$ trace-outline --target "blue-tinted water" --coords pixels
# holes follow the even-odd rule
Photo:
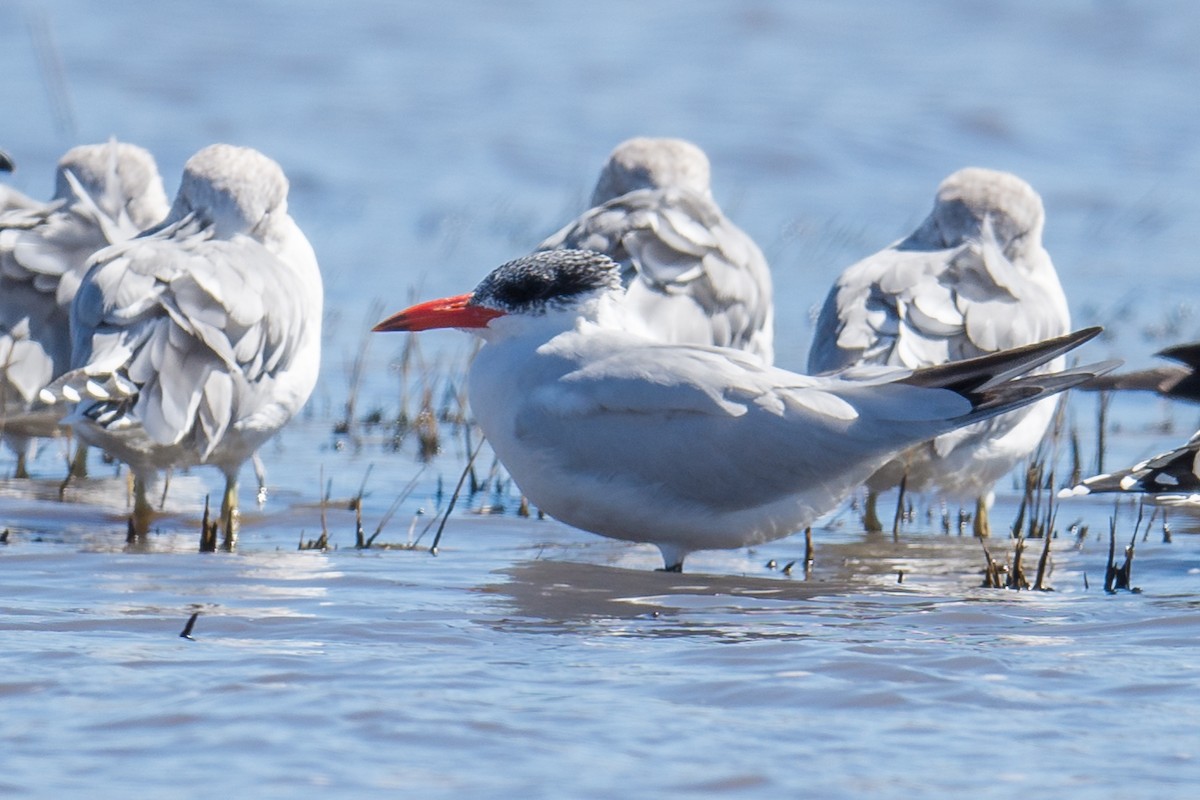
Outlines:
[[[341,796],[496,797],[1043,795],[1093,797],[1182,797],[1200,778],[1196,691],[1200,521],[1174,512],[1165,544],[1160,516],[1136,549],[1133,594],[1102,592],[1110,502],[1096,499],[1063,504],[1050,594],[981,589],[979,542],[941,533],[940,510],[913,523],[899,541],[861,535],[850,510],[817,529],[814,575],[779,570],[805,553],[799,537],[747,552],[696,554],[683,577],[656,575],[657,553],[515,515],[512,489],[476,496],[449,520],[440,556],[398,549],[356,551],[348,500],[365,484],[364,525],[370,536],[411,477],[418,482],[377,540],[400,545],[420,535],[459,477],[467,444],[447,424],[442,455],[421,473],[411,438],[392,453],[382,428],[336,438],[355,355],[369,342],[357,413],[398,413],[400,337],[365,337],[369,324],[410,299],[466,291],[491,267],[525,251],[580,210],[607,151],[630,134],[687,136],[713,158],[716,198],[765,248],[776,275],[779,363],[802,366],[814,309],[841,268],[901,236],[925,215],[941,177],[968,163],[1016,171],[1044,194],[1048,239],[1077,322],[1110,326],[1086,354],[1148,364],[1158,346],[1200,337],[1194,255],[1200,248],[1200,62],[1193,49],[1200,11],[1188,2],[570,3],[535,0],[510,3],[11,3],[0,8],[0,143],[20,164],[11,184],[48,197],[54,160],[72,144],[117,136],[151,148],[171,190],[188,155],[214,140],[253,145],[280,161],[292,181],[291,211],[317,248],[328,290],[323,380],[306,414],[264,451],[272,491],[264,509],[248,513],[238,555],[194,554],[198,507],[217,479],[201,470],[174,478],[166,518],[144,552],[123,552],[124,483],[116,468],[94,463],[95,479],[55,502],[62,448],[49,443],[35,463],[36,481],[0,484],[0,523],[11,531],[0,551],[0,793],[22,796],[296,796],[324,788]],[[1131,396],[1113,403],[1110,467],[1181,442],[1200,419],[1196,409]],[[422,339],[439,406],[470,344],[451,332]],[[1071,405],[1089,465],[1093,458],[1095,399],[1081,396]],[[325,516],[334,551],[296,551],[298,541],[320,535],[322,486],[332,489]],[[1016,490],[1003,484],[996,518],[1015,517]],[[1117,524],[1125,544],[1137,509],[1123,505]],[[1090,530],[1079,546],[1065,527],[1078,519]],[[1011,542],[997,538],[992,555],[1011,560]],[[194,642],[177,636],[195,610]]]

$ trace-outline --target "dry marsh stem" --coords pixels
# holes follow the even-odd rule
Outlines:
[[[1037,460],[1031,459],[1026,468],[1022,498],[1018,506],[1018,513],[1011,529],[1012,538],[1019,537],[1024,526],[1027,513],[1032,502],[1033,488],[1035,481],[1035,473],[1038,468]]]
[[[892,531],[894,538],[898,537],[900,527],[904,514],[904,504],[906,491],[907,477],[907,473],[903,474],[899,485],[896,511],[894,515]]]
[[[1039,591],[1052,591],[1051,587],[1046,585],[1046,581],[1049,575],[1048,570],[1049,565],[1051,536],[1046,536],[1043,540],[1043,545],[1041,554],[1039,558],[1037,572],[1035,582],[1033,588]]]
[[[433,542],[430,548],[431,555],[437,555],[439,545],[446,523],[456,504],[469,470],[470,470],[486,439],[481,437],[460,477],[439,525]]]
[[[327,508],[332,488],[332,478],[327,484],[324,475],[324,468],[322,464],[319,470],[320,506],[321,535],[317,541],[328,542]],[[317,549],[315,548],[302,548],[305,549]]]
[[[192,633],[200,612],[196,611],[191,614],[184,627],[178,637],[194,641]]]
[[[1110,518],[1110,536],[1108,554],[1105,572],[1104,591],[1110,594],[1114,593],[1114,582],[1116,577],[1115,558],[1116,526],[1116,518],[1115,515]]]
[[[388,508],[387,512],[383,516],[372,534],[361,544],[361,549],[370,548],[402,504],[412,493],[418,484],[420,477],[424,474],[425,468],[423,467],[409,482]],[[412,529],[415,524],[415,517],[409,531],[409,539],[411,544]]]
[[[1111,401],[1111,392],[1101,390],[1098,394],[1097,409],[1097,450],[1095,474],[1105,473],[1104,465],[1106,449],[1107,421],[1109,408]]]
[[[1018,590],[1029,589],[1030,585],[1023,570],[1022,558],[1026,545],[1026,540],[1022,537],[1016,540],[1014,548],[1013,565],[1007,581],[1008,588]]]
[[[1005,568],[993,558],[984,539],[980,538],[979,540],[985,556],[985,563],[984,580],[982,584],[982,588],[995,588],[997,589],[1005,587],[1005,581],[1003,575]]]

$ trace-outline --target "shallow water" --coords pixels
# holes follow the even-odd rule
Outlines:
[[[780,364],[802,366],[815,308],[838,270],[902,235],[926,213],[938,180],[967,163],[1011,169],[1034,183],[1048,206],[1047,239],[1078,322],[1110,325],[1085,358],[1123,357],[1141,367],[1158,346],[1200,337],[1194,259],[1200,247],[1200,118],[1194,38],[1200,15],[1193,3],[1035,2],[574,4],[535,0],[519,3],[204,4],[130,3],[99,11],[84,2],[0,6],[0,144],[18,160],[17,188],[46,197],[54,160],[70,145],[117,135],[155,151],[170,191],[186,156],[215,139],[253,145],[280,160],[292,181],[292,212],[315,244],[328,285],[323,381],[306,413],[264,452],[271,490],[265,507],[248,509],[237,554],[195,554],[200,504],[218,482],[203,469],[174,477],[158,532],[134,553],[124,547],[125,483],[117,468],[93,459],[93,478],[57,500],[63,448],[49,442],[34,463],[35,481],[0,481],[0,591],[6,599],[0,621],[0,794],[19,796],[292,796],[326,786],[342,795],[585,797],[685,795],[736,797],[905,795],[1179,797],[1200,779],[1196,675],[1200,590],[1200,518],[1171,511],[1169,544],[1159,515],[1135,548],[1132,592],[1103,592],[1111,500],[1088,498],[1061,505],[1049,593],[981,589],[982,547],[920,512],[898,539],[862,535],[849,509],[815,529],[816,562],[806,579],[802,536],[749,551],[695,554],[684,576],[655,574],[656,551],[581,534],[553,521],[519,518],[511,486],[473,496],[451,517],[437,558],[426,552],[469,445],[447,424],[442,455],[422,470],[411,437],[395,452],[382,428],[332,435],[348,396],[352,358],[369,343],[356,415],[398,413],[400,337],[365,337],[369,324],[410,299],[466,291],[492,266],[525,251],[580,209],[606,153],[626,135],[688,136],[711,154],[718,200],[766,249],[776,275]],[[1107,463],[1112,467],[1182,442],[1200,418],[1196,408],[1130,396],[1113,402]],[[422,339],[436,404],[456,381],[469,343],[451,333]],[[417,481],[371,549],[356,551],[350,499],[361,490],[368,537],[412,478]],[[1071,406],[1089,467],[1093,464],[1095,399],[1080,395]],[[1138,511],[1127,502],[1118,515],[1118,562]],[[1000,485],[996,520],[1016,517],[1016,489]],[[297,551],[322,532],[322,510],[333,550]],[[1011,562],[1012,542],[995,537],[991,554]],[[1078,520],[1090,530],[1080,544],[1067,526]],[[1032,578],[1040,541],[1023,556]],[[198,610],[192,641],[177,635]]]

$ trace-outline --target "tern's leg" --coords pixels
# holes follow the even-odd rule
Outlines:
[[[237,471],[226,473],[226,482],[221,511],[221,518],[225,533],[223,549],[228,550],[233,550],[236,544],[237,535],[240,521],[240,514],[238,506],[238,486]]]
[[[665,572],[682,573],[683,569],[683,563],[688,551],[673,545],[667,544],[657,544],[663,557],[664,567],[658,569],[655,571]]]
[[[872,490],[868,490],[865,505],[863,520],[864,527],[867,532],[878,533],[883,531],[882,523],[878,517],[877,510],[878,494]]]
[[[154,514],[152,507],[147,498],[147,482],[145,478],[135,474],[133,482],[134,504],[131,520],[134,536],[143,537],[148,534]]]
[[[18,479],[28,479],[30,476],[27,467],[27,454],[25,450],[21,448],[16,455],[16,464],[14,477]]]
[[[989,512],[991,504],[990,498],[987,494],[977,498],[973,527],[974,535],[979,538],[985,538],[990,536],[990,519]]]

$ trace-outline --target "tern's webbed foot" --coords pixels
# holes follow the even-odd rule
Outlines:
[[[654,571],[669,573],[683,573],[683,562],[677,562],[677,563],[659,568]]]

